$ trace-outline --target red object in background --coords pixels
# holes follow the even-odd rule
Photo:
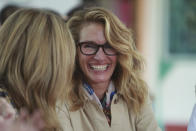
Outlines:
[[[180,125],[174,124],[166,124],[165,127],[165,131],[187,131],[187,125],[179,124]]]
[[[133,25],[133,5],[134,7],[133,2],[133,0],[116,0],[115,7],[117,10],[115,10],[116,12],[116,14],[123,23],[128,27],[134,26]]]

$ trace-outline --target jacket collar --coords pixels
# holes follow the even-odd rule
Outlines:
[[[84,99],[84,101],[85,103],[92,100],[89,96],[89,92],[91,93],[90,89],[88,93],[88,91],[85,91],[87,90],[83,87],[85,86],[83,85],[80,86],[80,91],[82,95],[82,96]],[[111,81],[107,91],[110,92],[114,91],[115,90],[115,86],[113,82]],[[112,99],[115,99],[116,102],[120,97],[120,95],[117,91],[114,95],[114,98]]]

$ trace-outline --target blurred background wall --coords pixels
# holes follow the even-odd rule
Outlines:
[[[133,30],[137,47],[144,56],[146,60],[146,67],[144,77],[148,84],[153,102],[153,107],[157,120],[163,131],[186,131],[187,124],[189,120],[195,101],[196,69],[196,0],[41,0],[0,0],[0,9],[9,3],[13,3],[22,6],[45,8],[51,9],[58,12],[63,16],[72,9],[80,5],[92,5],[102,6],[111,10],[130,28]]]
[[[51,10],[57,11],[57,12],[62,14],[63,15],[64,15],[70,10],[77,5],[80,4],[81,1],[79,0],[0,0],[0,8],[1,8],[7,4],[15,4],[21,6],[33,7],[44,8],[53,9]]]

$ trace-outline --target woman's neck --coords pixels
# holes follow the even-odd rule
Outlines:
[[[90,83],[91,88],[94,90],[94,91],[96,95],[99,99],[102,99],[104,95],[104,94],[107,90],[109,86],[109,83],[111,82],[105,82],[101,83],[92,83],[94,84]]]

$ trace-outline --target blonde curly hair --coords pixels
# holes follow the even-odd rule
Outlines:
[[[137,50],[133,39],[133,35],[131,31],[112,13],[104,8],[96,7],[92,7],[76,12],[68,21],[68,25],[76,44],[79,42],[80,32],[82,28],[86,25],[90,23],[96,23],[104,25],[106,39],[111,46],[118,52],[117,61],[117,65],[112,76],[112,80],[114,81],[116,89],[118,94],[120,94],[127,103],[134,111],[134,112],[138,112],[141,108],[145,101],[148,93],[146,83],[142,79],[141,72],[142,74],[144,63],[143,58]],[[68,88],[66,93],[68,99],[72,105],[73,109],[77,109],[84,104],[84,99],[80,93],[80,89],[78,85],[80,85],[82,80],[82,73],[77,63],[75,71],[73,78],[74,84],[75,84],[73,88]]]

